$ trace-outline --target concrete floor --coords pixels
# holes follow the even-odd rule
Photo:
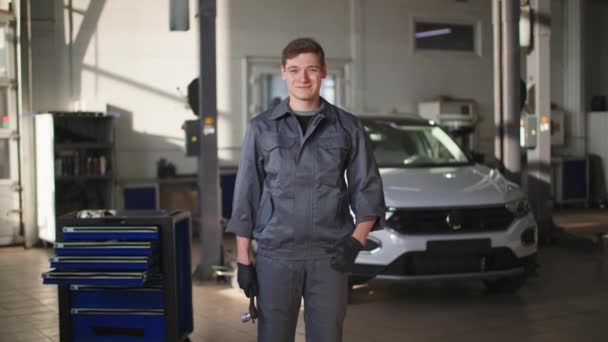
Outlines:
[[[552,341],[608,341],[608,330],[605,325],[608,314],[608,254],[600,252],[584,252],[562,248],[551,247],[541,250],[539,277],[533,279],[516,295],[488,295],[479,282],[440,282],[413,284],[400,284],[375,281],[354,292],[353,303],[349,306],[344,331],[344,342],[366,341]],[[59,341],[56,290],[54,286],[41,285],[40,274],[48,269],[48,258],[53,252],[49,249],[25,249],[18,247],[0,248],[0,341]],[[195,331],[191,336],[192,341],[236,342],[255,341],[255,325],[241,323],[238,319],[249,303],[240,291],[225,284],[208,283],[194,286]],[[304,323],[301,316],[296,341],[304,341]]]
[[[603,235],[608,233],[608,210],[604,209],[576,208],[566,208],[568,209],[555,210],[552,215],[554,223],[568,232],[576,235],[588,238],[597,242],[597,239]]]

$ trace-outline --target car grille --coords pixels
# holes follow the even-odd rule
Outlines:
[[[423,235],[430,234],[454,234],[488,232],[502,231],[507,229],[515,219],[514,215],[503,206],[493,206],[495,207],[473,208],[422,209],[397,209],[387,221],[387,227],[402,233],[407,234]]]

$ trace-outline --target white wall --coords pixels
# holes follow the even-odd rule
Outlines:
[[[395,109],[405,112],[415,111],[417,101],[440,95],[476,99],[481,115],[479,150],[491,154],[493,150],[493,119],[491,2],[487,0],[471,0],[464,2],[441,0],[321,0],[299,1],[264,0],[218,0],[217,35],[219,136],[220,158],[225,163],[235,163],[244,129],[244,88],[243,63],[245,57],[278,57],[282,48],[290,39],[300,36],[315,36],[324,47],[328,58],[352,60],[350,11],[353,4],[360,6],[362,56],[360,60],[363,85],[361,110],[373,112]],[[33,8],[39,6],[34,24],[34,104],[38,111],[53,109],[71,109],[78,104],[83,110],[105,110],[108,106],[122,113],[117,125],[118,175],[121,179],[155,177],[156,160],[163,157],[176,164],[180,173],[193,173],[196,169],[195,159],[184,157],[181,121],[194,118],[176,88],[180,87],[184,93],[186,85],[198,74],[196,22],[196,0],[191,0],[191,30],[187,32],[168,32],[168,0],[127,1],[123,0],[73,0],[74,12],[62,9],[64,0],[35,0]],[[481,30],[481,54],[427,53],[415,52],[412,47],[413,17],[435,20],[460,21],[478,23]],[[73,21],[73,47],[68,44],[70,14]]]
[[[492,65],[493,61],[492,44],[491,2],[482,0],[462,2],[435,0],[419,1],[387,0],[365,1],[364,16],[365,73],[365,97],[368,111],[388,111],[395,107],[399,112],[415,112],[418,101],[441,95],[463,98],[471,98],[477,101],[481,118],[478,150],[491,154],[493,150],[493,114]],[[479,24],[481,32],[481,44],[480,55],[443,52],[422,52],[413,50],[413,18],[435,20],[460,21]]]
[[[58,0],[54,1],[38,0],[33,2],[33,44],[34,108],[39,112],[50,110],[109,110],[119,112],[120,116],[116,122],[116,145],[119,179],[131,178],[154,177],[156,172],[156,162],[161,156],[175,163],[180,172],[195,172],[195,159],[183,157],[183,133],[180,127],[183,120],[195,118],[185,106],[185,101],[178,91],[177,86],[184,92],[187,85],[198,73],[196,55],[197,51],[195,29],[188,32],[169,32],[168,27],[168,1],[157,0],[153,2],[107,0],[73,0],[73,11],[68,10],[68,1]],[[72,44],[70,44],[70,18],[72,22]]]
[[[191,30],[187,32],[169,32],[167,0],[144,1],[104,0],[73,0],[74,12],[62,8],[68,0],[35,0],[33,52],[34,96],[35,111],[59,110],[111,110],[121,113],[116,125],[117,141],[118,177],[122,179],[145,178],[154,177],[156,161],[163,157],[176,164],[179,173],[195,173],[196,159],[184,157],[182,121],[194,118],[177,89],[181,88],[183,95],[187,85],[198,73],[197,22],[194,16],[197,10],[197,1],[191,0]],[[223,163],[235,164],[243,132],[242,60],[247,56],[278,56],[284,44],[291,39],[303,35],[316,36],[326,48],[328,57],[348,58],[348,9],[346,1],[327,2],[323,0],[285,3],[281,1],[220,1],[218,3],[217,34],[219,138],[220,159]],[[73,22],[72,44],[69,43],[70,17]],[[292,20],[296,14],[306,19]]]
[[[564,1],[568,0],[551,0],[551,54],[551,102],[554,103],[560,107],[564,107],[564,89],[563,85],[565,65],[564,64],[564,53],[565,55],[564,38],[565,31],[564,22]]]
[[[225,150],[224,157],[236,163],[244,130],[246,95],[243,88],[246,81],[243,68],[245,57],[279,57],[285,44],[294,38],[306,36],[315,37],[324,47],[326,58],[345,59],[350,58],[349,45],[349,33],[348,0],[331,1],[319,0],[297,1],[267,0],[220,0],[217,25],[218,35],[217,57],[218,63],[218,108],[220,112],[228,113],[234,119],[225,130],[220,127],[220,136],[230,134],[228,138],[230,149]]]

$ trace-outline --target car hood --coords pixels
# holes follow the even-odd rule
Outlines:
[[[508,181],[496,170],[480,165],[466,165],[468,166],[420,168],[388,168],[380,170],[382,176],[387,207],[403,208],[422,207],[445,207],[480,206],[500,204],[523,198],[523,194],[516,184]]]

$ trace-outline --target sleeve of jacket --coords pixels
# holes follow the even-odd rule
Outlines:
[[[382,180],[374,157],[373,151],[360,121],[357,119],[357,126],[351,134],[351,140],[352,144],[347,167],[347,176],[349,191],[350,206],[355,214],[355,219],[357,224],[367,220],[371,217],[377,217],[373,230],[384,228],[386,211]]]
[[[234,193],[232,214],[227,227],[227,232],[232,232],[239,236],[251,238],[253,228],[256,222],[256,216],[262,191],[264,176],[263,163],[262,158],[257,147],[257,138],[254,125],[250,123],[247,130],[241,149]]]

